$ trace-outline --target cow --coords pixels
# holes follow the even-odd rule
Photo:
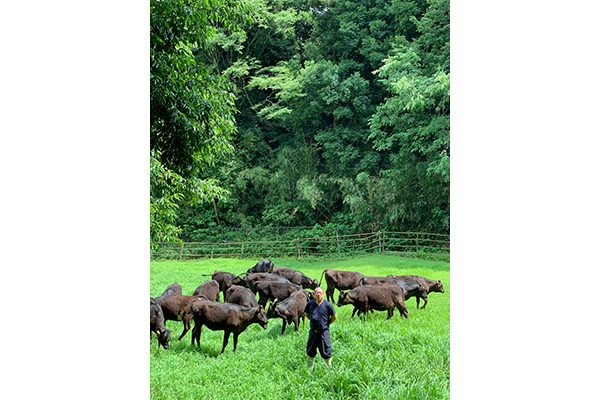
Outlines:
[[[266,259],[262,259],[264,260],[259,261],[255,266],[247,270],[247,273],[252,273],[263,272],[272,273],[274,266],[274,265],[273,261]]]
[[[299,321],[302,317],[303,326],[305,321],[304,310],[309,299],[309,293],[304,290],[300,290],[291,294],[288,298],[280,302],[279,299],[275,299],[271,303],[267,312],[267,318],[281,318],[283,322],[282,327],[282,334],[284,334],[286,328],[286,324],[294,324],[294,329],[297,333],[299,330]]]
[[[369,276],[361,278],[359,285],[375,285],[392,284],[396,284],[403,288],[404,292],[404,299],[405,301],[412,297],[422,298],[427,302],[427,290],[423,286],[418,283],[411,282],[400,278],[390,277],[382,277]]]
[[[150,338],[151,340],[154,332],[156,332],[158,340],[158,345],[160,349],[161,344],[164,349],[169,349],[169,342],[171,338],[171,334],[172,330],[166,329],[164,315],[160,306],[156,302],[154,298],[150,297]]]
[[[214,280],[208,280],[196,288],[192,295],[197,296],[204,295],[208,300],[215,301],[219,302],[220,290],[219,283]]]
[[[172,283],[174,284],[169,285],[165,291],[160,295],[163,296],[168,296],[173,294],[182,295],[182,289],[181,285],[176,282]]]
[[[199,347],[202,329],[205,324],[211,331],[223,330],[224,334],[223,345],[221,353],[223,353],[228,343],[230,334],[233,333],[234,345],[234,353],[237,347],[238,337],[248,326],[254,323],[258,323],[263,329],[267,328],[268,321],[265,310],[262,306],[254,307],[244,307],[237,304],[215,302],[202,299],[196,299],[190,303],[189,309],[193,315],[195,325],[192,334],[192,346],[195,340]]]
[[[359,280],[365,276],[362,273],[350,271],[346,271],[330,269],[325,269],[322,273],[319,283],[319,287],[324,274],[327,285],[326,295],[329,302],[334,303],[334,297],[333,297],[335,289],[342,290],[349,290],[354,288],[359,285]]]
[[[231,273],[223,271],[216,270],[211,274],[202,274],[202,276],[211,276],[211,279],[217,281],[219,284],[219,288],[223,295],[223,301],[226,301],[226,293],[229,288],[233,285],[239,285],[239,277],[236,283],[236,276]]]
[[[245,287],[234,285],[229,288],[227,292],[226,298],[228,303],[236,304],[247,307],[255,307],[259,305],[256,299],[256,295],[252,291]]]
[[[388,275],[388,277],[400,278],[410,282],[421,284],[426,290],[428,294],[434,292],[445,293],[441,280],[437,280],[437,281],[422,277],[414,275]],[[428,300],[429,299],[425,298],[423,307],[420,309],[424,310]],[[416,299],[417,305],[418,309],[420,299],[418,296]]]
[[[295,284],[301,285],[305,289],[310,289],[314,290],[319,284],[319,283],[316,279],[312,279],[303,273],[297,270],[291,268],[285,267],[275,267],[272,273],[280,275],[287,279],[291,282]]]
[[[182,339],[191,327],[192,312],[189,309],[189,305],[193,300],[198,298],[198,296],[180,295],[172,295],[168,296],[162,296],[155,298],[156,303],[162,308],[165,321],[169,320],[176,321],[183,321],[184,329],[178,340]]]
[[[280,275],[272,273],[251,273],[242,278],[240,282],[240,286],[245,286],[254,291],[252,288],[256,282],[263,281],[269,281],[287,283],[292,283],[287,279]]]
[[[390,319],[394,313],[394,306],[398,309],[402,316],[408,319],[408,311],[405,306],[404,299],[404,292],[402,288],[395,284],[387,284],[378,286],[371,286],[367,285],[359,286],[349,291],[340,291],[337,307],[341,307],[348,304],[352,304],[355,308],[353,315],[356,310],[363,313],[363,320],[368,310],[387,311],[387,319]]]
[[[275,299],[283,300],[289,297],[293,293],[297,291],[302,290],[302,286],[291,283],[268,281],[259,281],[254,283],[252,291],[259,294],[258,304],[265,307],[269,300],[273,301]]]

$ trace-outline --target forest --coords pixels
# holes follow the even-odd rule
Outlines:
[[[252,0],[243,2],[195,0],[151,0],[150,158],[151,164],[151,243],[173,240],[195,241],[195,232],[210,227],[247,227],[342,226],[358,232],[384,230],[450,233],[450,47],[449,0]]]

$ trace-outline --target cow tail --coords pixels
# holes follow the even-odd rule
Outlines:
[[[321,284],[324,273],[329,269],[325,269],[322,273],[319,281],[319,287],[321,287]]]

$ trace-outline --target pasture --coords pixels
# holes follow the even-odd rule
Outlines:
[[[314,371],[307,371],[305,349],[309,326],[300,324],[300,333],[294,332],[293,325],[287,327],[285,334],[281,334],[282,319],[271,319],[266,330],[255,324],[248,327],[239,337],[237,352],[233,352],[232,338],[222,355],[223,331],[212,331],[204,327],[199,347],[191,344],[191,331],[180,341],[176,340],[183,330],[182,322],[166,321],[166,327],[173,330],[169,351],[158,347],[156,336],[150,343],[150,399],[379,399],[448,399],[450,394],[450,265],[446,262],[387,256],[370,256],[350,260],[309,262],[290,259],[272,259],[276,266],[290,267],[301,271],[312,278],[320,279],[322,271],[328,268],[361,272],[365,275],[376,276],[411,274],[442,281],[446,293],[430,293],[429,302],[425,310],[417,310],[414,297],[406,301],[410,319],[401,319],[398,310],[389,321],[385,312],[370,313],[365,322],[356,317],[351,318],[352,306],[336,307],[339,319],[330,327],[334,355],[331,369],[317,354]],[[157,297],[174,281],[182,285],[184,295],[191,295],[195,288],[211,277],[200,274],[211,274],[216,270],[238,273],[244,272],[260,260],[248,259],[209,259],[194,261],[153,261],[150,265],[150,296]],[[334,296],[336,304],[340,293],[337,289]]]

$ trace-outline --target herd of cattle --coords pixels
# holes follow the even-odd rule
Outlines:
[[[299,330],[300,318],[304,322],[304,308],[313,295],[308,289],[314,290],[320,283],[301,272],[287,267],[274,267],[272,260],[262,260],[246,272],[239,275],[217,270],[212,274],[211,278],[196,288],[192,295],[182,295],[182,286],[174,282],[158,297],[150,299],[150,337],[157,333],[159,347],[168,349],[172,331],[165,326],[165,320],[182,321],[185,328],[177,340],[182,339],[190,329],[192,318],[195,325],[192,331],[192,345],[196,342],[199,347],[202,328],[205,324],[211,331],[224,330],[223,353],[233,332],[234,352],[237,347],[238,335],[254,322],[266,329],[269,318],[279,318],[283,319],[282,334],[286,331],[286,324],[294,324],[295,332]],[[415,296],[418,309],[420,300],[424,300],[423,310],[427,303],[429,292],[445,293],[441,282],[413,275],[389,275],[385,277],[365,276],[358,272],[327,269],[320,274],[327,284],[326,299],[339,307],[350,304],[354,306],[352,317],[357,313],[364,319],[368,311],[387,311],[387,319],[393,317],[395,307],[405,319],[409,317],[404,301]],[[333,295],[336,288],[340,291],[338,302],[334,303]],[[221,291],[225,302],[220,302]],[[271,302],[267,311],[266,305]]]

